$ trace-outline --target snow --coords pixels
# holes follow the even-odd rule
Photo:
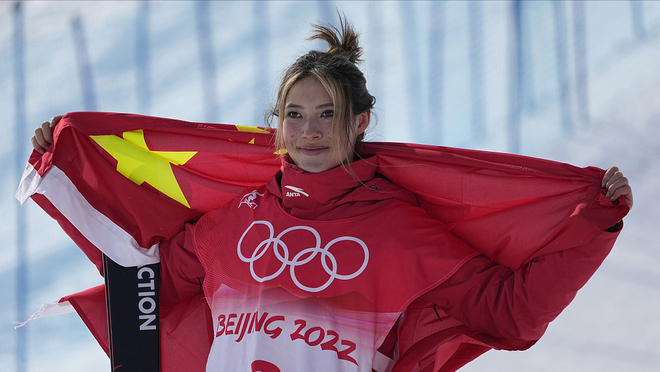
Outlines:
[[[647,39],[634,39],[629,2],[586,2],[590,122],[578,121],[573,40],[573,7],[564,2],[568,40],[568,66],[571,83],[571,112],[577,131],[567,138],[560,130],[560,110],[556,89],[552,4],[540,1],[524,3],[533,69],[531,77],[534,104],[526,108],[522,117],[523,135],[522,154],[553,159],[582,166],[620,166],[634,187],[635,205],[611,255],[570,306],[550,326],[545,336],[527,352],[488,352],[461,370],[466,371],[656,371],[660,362],[660,321],[656,315],[660,302],[660,259],[656,193],[660,186],[660,2],[642,1]],[[441,117],[432,116],[427,100],[428,79],[437,61],[429,61],[428,32],[432,22],[429,2],[354,2],[336,2],[362,32],[366,54],[364,68],[377,103],[378,123],[369,135],[373,140],[410,141],[422,138],[428,143],[502,151],[508,151],[506,132],[509,102],[509,37],[512,31],[509,2],[483,2],[483,86],[486,139],[476,142],[470,128],[469,47],[467,3],[458,1],[444,2],[445,41]],[[0,3],[0,111],[5,119],[0,124],[5,135],[0,137],[0,248],[0,294],[7,299],[0,307],[0,363],[2,371],[21,371],[16,362],[16,347],[19,331],[27,336],[27,371],[54,370],[83,371],[109,369],[108,359],[75,314],[39,319],[18,330],[12,329],[16,314],[16,218],[18,207],[27,213],[28,312],[35,311],[44,303],[103,282],[96,270],[51,220],[30,201],[21,207],[12,197],[17,184],[14,162],[16,140],[25,144],[19,155],[27,160],[29,138],[16,138],[14,84],[12,3]],[[85,30],[98,109],[102,111],[138,112],[135,57],[135,21],[141,3],[110,1],[23,2],[25,12],[27,136],[39,123],[57,114],[84,109],[71,30],[72,17],[81,16]],[[311,23],[337,17],[327,13],[327,3],[282,1],[259,3],[232,1],[209,3],[219,112],[214,121],[258,125],[267,96],[272,97],[282,72],[296,57],[318,43],[304,41]],[[194,2],[149,2],[150,71],[152,104],[148,114],[197,121],[205,120]],[[267,65],[262,67],[254,52],[256,6],[266,7],[269,22]],[[414,42],[405,33],[403,6],[413,6]],[[421,86],[408,88],[411,60],[421,77]],[[422,100],[413,113],[408,93],[417,87]],[[255,89],[257,69],[266,69],[267,82]],[[440,125],[442,135],[434,137],[422,130],[431,124]],[[404,43],[417,42],[416,55],[408,55]]]

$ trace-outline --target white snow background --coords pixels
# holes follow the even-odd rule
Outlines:
[[[75,313],[40,319],[14,331],[13,320],[23,320],[44,303],[101,283],[103,279],[59,227],[30,201],[20,208],[13,197],[18,181],[14,163],[16,142],[25,144],[18,155],[27,160],[33,128],[54,115],[85,109],[72,32],[72,18],[81,18],[91,66],[94,93],[98,111],[134,112],[186,120],[258,125],[284,69],[298,56],[321,44],[305,41],[312,22],[328,20],[336,23],[333,4],[343,11],[361,32],[366,61],[363,66],[372,94],[376,95],[378,120],[369,137],[373,140],[417,142],[500,151],[510,151],[506,133],[509,109],[512,2],[490,1],[478,4],[482,13],[481,32],[483,119],[485,138],[480,140],[470,125],[475,112],[470,91],[470,15],[477,9],[468,2],[443,2],[444,13],[437,13],[433,2],[212,2],[208,4],[215,78],[210,85],[217,90],[217,113],[212,119],[205,116],[202,72],[195,17],[197,2],[150,2],[148,19],[150,107],[140,109],[135,58],[136,20],[143,2],[30,1],[22,3],[25,30],[26,130],[21,139],[16,131],[13,1],[0,3],[0,170],[0,295],[4,300],[0,306],[0,371],[108,371],[111,363]],[[551,371],[648,372],[660,370],[660,264],[657,190],[660,184],[660,2],[641,1],[643,34],[634,33],[631,1],[585,1],[587,88],[589,120],[580,119],[577,93],[574,3],[562,3],[566,21],[567,55],[565,60],[570,84],[570,115],[576,131],[571,135],[562,134],[553,7],[550,1],[523,2],[524,78],[527,93],[523,99],[521,153],[586,166],[620,166],[634,188],[635,204],[612,254],[568,308],[550,326],[545,336],[529,352],[488,352],[461,371]],[[16,314],[17,208],[27,211],[28,294],[26,314]],[[430,54],[430,30],[440,25],[444,31],[443,58],[435,62]],[[442,78],[441,105],[428,105],[428,93],[438,72]],[[17,361],[17,333],[27,336],[25,364]],[[266,33],[254,34],[265,23]]]

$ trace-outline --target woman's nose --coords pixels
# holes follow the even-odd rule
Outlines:
[[[322,132],[319,124],[320,124],[316,118],[311,118],[306,120],[303,127],[302,136],[305,138],[319,138],[322,136]]]

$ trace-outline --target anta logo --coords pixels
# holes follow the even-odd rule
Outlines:
[[[284,187],[292,191],[287,191],[286,196],[287,197],[298,197],[302,195],[309,197],[309,193],[304,192],[302,188],[286,185]]]

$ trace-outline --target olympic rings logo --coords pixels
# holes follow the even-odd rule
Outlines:
[[[237,246],[238,257],[244,262],[249,263],[251,275],[256,281],[261,283],[276,278],[289,266],[291,279],[299,289],[309,292],[319,292],[327,288],[335,279],[342,280],[350,280],[361,274],[366,268],[369,258],[369,252],[365,243],[358,238],[347,236],[335,238],[322,248],[320,235],[314,228],[306,226],[293,226],[283,231],[275,238],[273,225],[269,222],[264,220],[253,221],[242,235]],[[344,241],[350,241],[358,244],[364,250],[364,260],[360,268],[351,274],[343,275],[338,273],[338,265],[335,257],[329,250],[335,244]],[[319,254],[323,268],[330,277],[325,283],[317,287],[309,287],[301,283],[296,276],[295,269],[310,262]],[[315,245],[302,250],[291,259],[287,245],[282,241],[282,237],[288,233],[297,230],[307,231],[315,237]],[[242,250],[243,240],[251,229],[257,225],[263,225],[269,228],[269,238],[265,239],[254,249],[249,257],[243,255]],[[275,256],[282,264],[275,273],[261,277],[255,271],[254,267],[255,261],[259,260],[270,249],[271,245]]]

